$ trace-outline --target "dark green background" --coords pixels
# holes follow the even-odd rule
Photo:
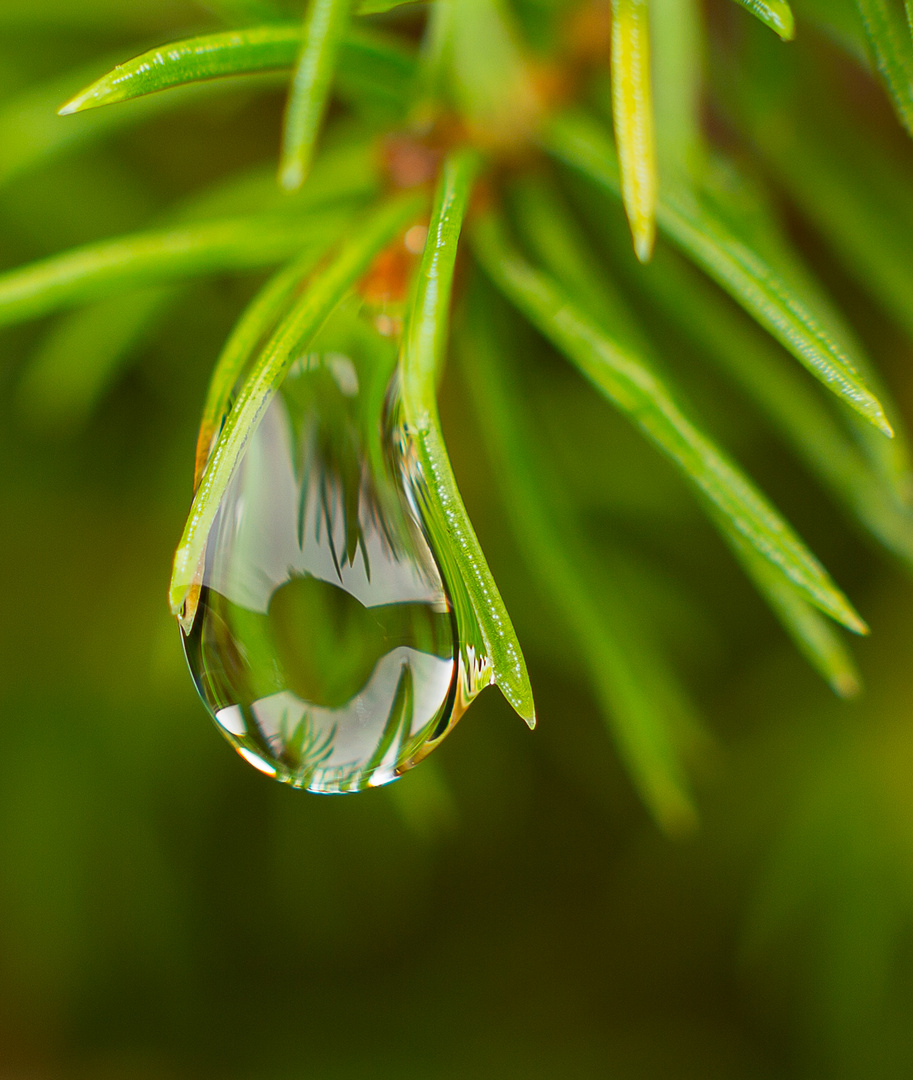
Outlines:
[[[443,411],[459,479],[528,656],[541,720],[534,735],[488,690],[434,758],[388,790],[328,799],[279,788],[245,766],[219,737],[194,694],[165,600],[170,558],[188,506],[195,428],[211,363],[256,278],[189,285],[86,417],[50,418],[21,401],[22,364],[50,325],[3,331],[0,346],[0,1078],[169,1079],[547,1078],[891,1078],[913,1076],[913,588],[856,540],[798,469],[696,374],[693,392],[724,436],[836,574],[874,630],[858,650],[868,691],[857,704],[838,704],[796,656],[667,468],[559,365],[541,364],[530,381],[530,408],[586,514],[593,537],[610,537],[661,569],[654,611],[716,738],[697,773],[701,829],[688,840],[664,839],[636,800],[557,623],[516,557],[471,426],[458,370],[448,374]],[[242,88],[224,91],[24,170],[0,188],[0,267],[10,267],[86,240],[145,226],[181,196],[235,169],[275,156],[283,98]],[[33,85],[84,64],[214,25],[201,7],[188,4],[0,0],[0,111]],[[863,309],[857,319],[904,405],[913,403],[910,346]],[[820,269],[853,304],[851,290],[825,262]]]

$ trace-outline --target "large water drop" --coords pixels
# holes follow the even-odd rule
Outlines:
[[[184,632],[185,651],[197,688],[223,734],[252,765],[281,781],[316,792],[351,792],[395,780],[437,745],[487,678],[475,655],[470,673],[460,661],[456,614],[421,521],[414,466],[407,463],[408,447],[387,391],[395,361],[395,342],[384,338],[362,314],[350,312],[322,336],[318,349],[297,360],[259,425],[221,503],[208,541],[198,606],[191,627]]]

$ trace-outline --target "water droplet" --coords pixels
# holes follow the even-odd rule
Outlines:
[[[441,741],[492,674],[460,585],[449,588],[423,525],[421,480],[391,385],[398,342],[378,333],[374,318],[351,308],[336,316],[312,352],[296,361],[254,435],[221,504],[208,541],[199,602],[191,627],[182,630],[187,658],[198,690],[225,738],[257,769],[283,782],[317,792],[348,792],[388,783],[412,767]]]

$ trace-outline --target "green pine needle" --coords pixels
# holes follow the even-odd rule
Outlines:
[[[825,331],[789,282],[783,281],[765,259],[685,189],[674,192],[663,190],[658,207],[658,223],[665,233],[776,337],[806,368],[885,434],[894,434],[881,404],[862,381],[853,363]],[[554,118],[542,140],[548,151],[617,197],[620,193],[620,179],[613,146],[596,124],[583,116],[567,114]]]
[[[417,0],[359,0],[357,7],[357,13],[361,15],[365,15],[385,13],[398,7],[417,2]]]
[[[116,292],[143,285],[173,281],[195,276],[266,267],[285,260],[306,247],[319,249],[329,243],[340,231],[349,214],[323,211],[319,215],[295,217],[276,214],[211,222],[133,235],[82,247],[0,275],[0,326],[30,320]]]
[[[303,39],[292,81],[285,113],[279,171],[280,186],[290,191],[299,189],[307,176],[314,153],[317,136],[328,104],[331,82],[341,41],[348,26],[351,0],[310,0],[304,26]]]
[[[913,238],[913,214],[910,203],[907,171],[879,145],[863,124],[853,122],[841,112],[824,120],[819,112],[788,110],[771,104],[751,92],[746,71],[746,85],[740,88],[739,101],[747,104],[740,114],[779,182],[783,183],[809,220],[813,222],[852,275],[908,332],[913,334],[913,307],[910,303],[913,275],[909,254]]]
[[[909,132],[913,133],[913,42],[910,31],[910,24],[906,22],[892,0],[855,0],[873,59],[893,102],[896,113]]]
[[[795,34],[794,16],[788,3],[783,0],[736,0],[773,30],[784,40],[791,40]]]
[[[451,565],[462,581],[492,667],[493,679],[513,707],[531,728],[535,726],[535,708],[526,665],[510,619],[459,494],[442,436],[436,401],[437,377],[445,351],[449,321],[449,309],[457,247],[478,161],[472,152],[460,152],[450,157],[444,166],[430,224],[429,233],[416,281],[416,291],[404,337],[401,364],[401,394],[406,423],[417,450],[424,475],[428,478],[427,497],[431,528],[444,566]]]
[[[800,651],[828,683],[838,697],[849,698],[857,695],[861,689],[861,681],[851,656],[835,630],[801,594],[799,590],[736,534],[731,530],[728,537],[735,555]]]
[[[474,229],[474,248],[487,273],[503,292],[570,360],[682,470],[684,474],[750,544],[801,589],[813,604],[856,633],[868,632],[864,622],[782,518],[701,432],[683,415],[662,384],[641,360],[609,339],[555,282],[529,265],[511,248],[497,219],[488,214]]]
[[[750,322],[711,284],[673,252],[660,245],[654,259],[655,273],[644,272],[631,258],[625,267],[629,282],[667,316],[686,340],[692,341],[706,360],[719,366],[767,418],[773,428],[794,451],[812,475],[828,488],[849,513],[889,550],[913,567],[913,510],[903,504],[894,488],[866,459],[855,440],[845,431],[813,385],[804,380],[779,347]],[[624,246],[619,238],[612,250],[620,254]]]
[[[860,520],[892,550],[909,560],[913,553],[913,514],[905,514],[820,402],[813,389],[797,373],[779,363],[776,345],[752,328],[711,286],[662,245],[656,255],[656,273],[639,265],[629,256],[624,264],[632,281],[649,294],[659,308],[676,320],[682,333],[695,339],[708,359],[715,359],[748,392],[793,443],[813,470],[858,514]],[[572,217],[541,181],[524,180],[514,203],[519,213],[521,233],[551,274],[569,290],[613,337],[634,352],[652,360],[650,343],[600,268],[586,257],[585,241]],[[725,517],[715,515],[716,522],[752,581],[801,649],[841,696],[850,695],[852,662],[836,635],[801,595],[798,589],[751,547]],[[629,251],[623,241],[617,251]]]
[[[441,432],[435,395],[450,340],[450,309],[464,214],[471,246],[489,281],[468,268],[467,315],[453,327],[519,555],[563,622],[639,792],[659,821],[674,831],[692,822],[684,699],[650,628],[612,582],[577,525],[579,511],[531,437],[491,281],[526,319],[675,464],[784,628],[839,695],[859,688],[852,660],[826,615],[859,634],[867,628],[840,590],[775,509],[679,405],[674,393],[678,344],[689,345],[742,393],[747,411],[780,440],[867,535],[913,566],[913,466],[897,410],[866,357],[879,339],[829,297],[772,212],[762,167],[858,285],[908,339],[913,333],[908,249],[913,242],[909,177],[864,121],[831,111],[832,74],[801,42],[786,49],[753,20],[740,17],[737,42],[707,26],[696,0],[612,0],[612,136],[582,109],[606,107],[606,64],[566,34],[577,4],[523,0],[309,0],[302,22],[273,0],[214,0],[213,7],[234,30],[208,33],[145,52],[95,80],[52,117],[49,107],[87,78],[83,71],[11,98],[0,110],[0,183],[182,103],[230,86],[290,84],[280,167],[283,194],[261,168],[189,201],[136,234],[94,243],[0,274],[0,326],[85,305],[52,327],[19,376],[18,401],[32,419],[63,427],[83,420],[185,278],[282,265],[243,314],[216,364],[201,427],[194,503],[176,557],[169,601],[188,619],[212,520],[252,433],[293,358],[350,293],[373,259],[429,206],[426,188],[440,172],[429,241],[413,278],[399,370],[400,404],[427,481],[421,496],[446,579],[460,582],[498,684],[516,710],[532,724],[535,715],[529,679],[516,634],[465,511]],[[913,132],[913,0],[877,0],[796,0],[796,9],[858,57],[864,38],[902,123]],[[792,10],[785,0],[737,0],[784,41],[796,32]],[[730,161],[714,146],[716,130],[703,122],[707,99],[727,124]],[[383,750],[401,736],[398,706],[389,715]],[[68,26],[92,25],[92,18],[71,5]],[[800,362],[831,395],[800,373],[787,354]],[[508,240],[508,217],[526,254]],[[128,109],[99,110],[97,106],[131,101]],[[580,213],[562,202],[565,183]],[[409,188],[385,203],[381,192]]]
[[[189,83],[242,74],[290,68],[301,45],[302,31],[299,26],[270,26],[206,35],[177,42],[146,52],[118,66],[82,90],[58,109],[59,116],[67,116],[106,105],[122,102]]]
[[[612,67],[613,115],[621,178],[622,196],[634,240],[635,249],[641,262],[648,262],[654,245],[657,189],[655,136],[652,97],[648,7],[647,0],[612,0]]]
[[[77,86],[81,85],[109,61],[103,59],[100,65],[96,63],[63,74],[6,98],[0,105],[0,185],[6,184],[31,170],[48,164],[67,153],[82,149],[124,130],[135,127],[164,113],[178,109],[200,99],[202,87],[188,86],[169,95],[150,97],[128,110],[108,110],[64,118],[57,114],[59,102]],[[256,85],[271,80],[271,75],[257,77]],[[233,84],[226,82],[223,87],[228,88]]]
[[[522,416],[524,400],[517,384],[516,365],[510,360],[514,342],[500,340],[477,296],[472,319],[461,338],[460,353],[496,483],[521,554],[535,580],[537,593],[547,597],[571,635],[574,649],[578,651],[636,787],[659,823],[672,835],[693,830],[697,817],[686,777],[686,757],[693,718],[685,696],[646,627],[619,590],[596,589],[598,562],[573,526],[573,510],[561,496],[560,482],[550,476],[546,461]]]
[[[282,23],[204,35],[176,42],[144,53],[116,67],[75,95],[59,109],[59,115],[65,116],[141,97],[188,84],[234,76],[292,69],[306,39],[302,25]],[[402,101],[414,76],[415,62],[408,50],[385,36],[363,29],[341,29],[333,24],[341,39],[332,43],[338,51],[337,79],[342,85],[398,103]],[[308,107],[315,108],[319,103],[314,86]],[[325,65],[318,68],[322,78],[326,74]]]

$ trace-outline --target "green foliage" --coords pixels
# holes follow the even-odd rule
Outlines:
[[[59,115],[69,115],[189,84],[232,76],[292,68],[306,38],[301,26],[282,23],[197,37],[165,49],[154,49],[120,65],[88,86],[59,109]],[[333,61],[329,73],[320,66],[320,78],[325,80],[335,69],[340,90],[391,102],[395,109],[404,99],[415,68],[408,49],[382,36],[363,29],[351,31],[344,37],[340,27],[333,42]],[[23,108],[35,109],[46,123],[47,97],[57,95],[56,84],[54,91],[45,91],[35,105],[16,103],[16,114],[20,121]],[[311,88],[311,107],[317,108],[317,88]],[[324,85],[321,93],[324,104],[328,87]],[[309,136],[312,150],[317,129]],[[111,122],[116,114],[107,114]]]
[[[698,740],[693,708],[637,607],[608,578],[596,592],[593,584],[600,580],[599,562],[574,519],[574,506],[562,495],[560,479],[553,475],[518,407],[522,398],[511,354],[518,328],[500,317],[490,298],[476,295],[471,320],[460,341],[460,356],[467,373],[483,434],[517,543],[538,589],[564,621],[583,660],[600,704],[641,796],[664,828],[674,834],[690,831],[697,821],[687,781],[687,761]]]
[[[283,111],[314,8],[298,0],[6,1],[0,3],[0,343],[3,557],[0,668],[0,1039],[10,1075],[243,1080],[505,1077],[899,1080],[913,1074],[911,701],[913,497],[908,438],[913,330],[910,0],[649,1],[650,81],[614,102],[607,1],[517,0],[354,1],[317,57],[320,78],[299,82],[309,121],[289,143],[304,180],[296,193],[276,184]],[[246,773],[209,732],[184,671],[165,594],[169,555],[197,481],[171,602],[189,601],[209,518],[267,398],[320,330],[431,224],[388,310],[393,332],[364,357],[379,418],[394,363],[403,407],[421,438],[441,561],[460,568],[506,697],[539,727],[529,737],[496,694],[483,694],[448,745],[391,788],[335,802],[301,797]],[[404,679],[376,754],[400,737],[400,709],[414,690]],[[434,1004],[449,1022],[402,1025]]]
[[[492,669],[493,680],[528,726],[535,727],[535,706],[525,662],[509,617],[460,496],[445,447],[436,402],[437,380],[447,346],[449,312],[458,244],[477,166],[474,153],[465,152],[448,158],[443,167],[403,341],[400,390],[405,421],[416,442],[417,455],[428,482],[427,503],[429,531],[442,562],[450,571],[449,580],[463,584],[468,602],[460,608],[471,610]]]
[[[212,222],[165,231],[146,233],[81,248],[63,255],[50,258],[0,277],[0,325],[8,325],[37,317],[123,289],[195,275],[268,265],[279,262],[312,244],[320,248],[340,230],[340,217],[324,210],[309,219],[276,214]]]
[[[462,217],[469,212],[475,259],[529,322],[677,466],[776,617],[839,694],[858,684],[849,655],[815,608],[857,633],[866,625],[814,555],[675,390],[675,351],[658,347],[647,328],[656,314],[732,382],[864,529],[907,562],[913,555],[910,469],[900,419],[845,318],[787,239],[760,179],[707,143],[699,118],[703,47],[697,10],[689,0],[658,0],[651,29],[643,3],[613,5],[611,94],[601,73],[581,74],[577,104],[558,109],[534,71],[523,33],[536,24],[547,63],[574,66],[556,29],[574,5],[438,0],[428,11],[401,4],[313,0],[297,24],[283,5],[227,3],[215,7],[243,28],[206,33],[141,53],[82,89],[49,121],[48,104],[75,75],[20,94],[0,117],[0,130],[17,128],[1,164],[8,182],[38,165],[208,92],[203,83],[229,76],[291,72],[280,165],[282,186],[302,191],[292,199],[274,192],[262,174],[240,175],[171,211],[159,228],[49,256],[0,275],[0,324],[10,325],[86,304],[51,333],[22,373],[17,399],[36,422],[81,423],[189,279],[286,263],[247,309],[216,365],[198,443],[196,497],[175,562],[170,604],[176,613],[189,601],[213,515],[253,429],[292,361],[399,231],[427,209],[441,144],[468,142],[474,153],[448,159],[431,239],[415,276],[400,365],[403,408],[420,439],[431,517],[439,523],[441,556],[464,581],[500,687],[521,715],[533,719],[532,695],[516,636],[458,492],[443,441],[435,395],[449,340],[449,309]],[[809,88],[771,37],[750,35],[744,58],[719,63],[718,94],[799,206],[872,296],[909,327],[906,176],[881,149],[857,156],[848,149],[875,140],[849,117],[825,124],[794,100]],[[591,677],[645,797],[666,823],[689,817],[684,771],[660,696],[639,698],[636,674],[662,665],[612,633],[573,575],[572,560],[549,563],[544,551],[562,546],[559,537],[533,544],[520,512],[513,517],[534,569],[565,583],[557,602],[588,656]],[[871,48],[903,117],[904,60],[913,44],[892,7],[860,4]],[[476,404],[494,426],[487,441],[515,474],[522,428],[516,395],[501,389],[498,407]],[[412,140],[406,165],[389,164],[387,181],[416,190],[379,202],[383,171],[376,148],[392,129]],[[787,3],[743,3],[784,40],[793,36],[793,15]],[[838,416],[801,375],[784,364],[785,349],[835,395]],[[621,243],[612,199],[622,201],[642,269]],[[510,365],[497,334],[479,330],[489,362]],[[508,240],[510,226],[495,205],[505,200],[530,259]],[[608,100],[619,148],[597,115]],[[537,178],[517,167],[539,148]],[[345,118],[329,108],[334,95],[355,115]],[[426,34],[418,50],[398,27]],[[528,517],[546,523],[528,491]],[[838,13],[835,25],[846,38],[854,26]],[[629,305],[628,291],[649,317],[642,322]],[[662,238],[652,262],[655,222]],[[105,326],[105,347],[91,348]]]
[[[622,196],[629,220],[638,257],[643,262],[649,262],[655,239],[655,223],[657,192],[655,134],[654,129],[648,7],[645,0],[613,0],[612,21],[612,70],[613,118],[618,151]]]
[[[658,223],[671,239],[739,302],[808,369],[889,436],[892,432],[881,405],[858,375],[859,361],[847,356],[832,334],[823,327],[802,294],[801,287],[768,262],[766,251],[759,251],[744,234],[740,235],[709,206],[704,204],[688,189],[668,193],[658,206]],[[587,118],[565,115],[554,120],[545,138],[546,149],[616,196],[621,190],[617,166],[609,139]]]
[[[301,44],[286,108],[279,172],[280,183],[288,190],[296,190],[301,187],[310,168],[319,129],[327,106],[332,77],[337,65],[341,42],[348,24],[350,0],[314,0],[308,7]]]
[[[874,62],[892,98],[897,114],[909,131],[913,132],[913,92],[910,87],[913,76],[913,41],[910,36],[910,28],[898,6],[888,0],[856,0],[856,6],[863,24]]]
[[[737,0],[786,41],[792,39],[795,31],[793,14],[789,5],[785,0]]]
[[[810,553],[763,498],[682,413],[661,382],[644,362],[607,337],[553,280],[534,270],[511,248],[498,221],[483,218],[475,229],[475,250],[485,270],[535,326],[578,366],[584,375],[676,463],[721,516],[724,529],[732,529],[797,585],[813,603],[852,630],[866,632],[864,624]]]

